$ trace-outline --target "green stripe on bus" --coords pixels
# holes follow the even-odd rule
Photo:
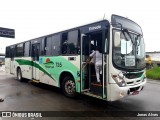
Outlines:
[[[32,61],[20,59],[16,59],[16,61],[17,61],[19,65],[27,65],[38,68],[38,69],[46,74],[55,81],[55,79],[43,68],[38,64]]]

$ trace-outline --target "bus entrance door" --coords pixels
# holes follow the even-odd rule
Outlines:
[[[90,37],[84,34],[82,34],[81,37],[81,90],[82,92],[89,91],[90,89],[90,83],[89,70],[88,72],[89,68],[88,70],[89,65],[87,64],[87,60],[89,57],[89,48],[88,50],[89,40],[88,40],[89,38]]]
[[[106,61],[107,60],[103,59],[107,57],[103,54],[103,49],[102,49],[104,45],[101,43],[103,43],[104,35],[103,31],[99,30],[101,31],[97,31],[84,34],[81,34],[81,92],[90,96],[96,97],[104,99],[106,98],[106,77],[104,73],[106,72]]]
[[[39,72],[39,60],[40,48],[40,44],[38,43],[34,44],[32,44],[32,58],[33,62],[31,63],[33,63],[32,68],[32,79],[35,80],[39,80],[40,79],[39,76],[40,75]]]

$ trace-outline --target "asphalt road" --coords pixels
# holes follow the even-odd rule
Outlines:
[[[83,95],[79,95],[77,99],[71,99],[64,96],[59,89],[46,85],[41,84],[37,85],[30,82],[21,82],[17,81],[13,75],[6,74],[5,72],[1,71],[0,72],[0,98],[4,98],[4,102],[0,102],[0,111],[101,111],[105,113],[103,114],[109,114],[108,111],[110,112],[123,111],[136,111],[160,111],[160,82],[159,82],[148,80],[147,84],[143,91],[138,95],[134,96],[130,96],[121,100],[113,102],[108,102],[101,100],[94,99]],[[94,119],[92,120],[100,119],[104,119],[106,120],[106,117],[92,117],[97,113],[93,112],[90,117],[59,117],[61,116],[50,118],[52,117],[46,118],[21,118],[0,118],[0,120],[32,120],[45,120],[60,119],[66,120],[64,119],[72,120],[70,119],[77,120],[81,119],[80,120],[84,119],[87,120]],[[107,118],[111,120],[116,119],[122,119],[120,120],[127,119],[149,119],[147,120],[154,119],[160,119],[160,117],[151,117],[153,118],[147,117],[113,117],[112,117]],[[69,114],[73,115],[75,113],[73,112],[69,112]]]

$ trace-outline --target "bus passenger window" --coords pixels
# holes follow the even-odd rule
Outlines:
[[[68,54],[77,54],[79,50],[77,49],[79,49],[78,46],[78,37],[79,39],[78,34],[78,30],[74,30],[74,31],[69,32],[68,37]]]
[[[40,46],[38,45],[37,44],[36,55],[36,60],[39,61],[40,50]]]
[[[41,51],[41,55],[46,55],[45,46],[46,48],[46,38],[44,38],[46,37],[42,38]]]
[[[26,57],[30,56],[30,42],[27,42],[23,45],[25,45],[24,50],[24,56]]]
[[[61,48],[62,54],[67,54],[68,42],[68,33],[63,33],[62,36],[62,50]]]
[[[17,45],[16,54],[17,57],[21,57],[24,56],[24,50],[22,42],[21,44]]]
[[[51,53],[52,43],[51,45],[52,41],[52,37],[47,37],[46,42],[46,46],[45,51],[46,49],[46,54],[47,56],[51,56],[52,51]]]
[[[10,58],[10,47],[6,47],[6,53],[5,57],[8,58]]]
[[[60,35],[55,35],[53,36],[52,37],[52,55],[54,55],[55,56],[60,54]]]

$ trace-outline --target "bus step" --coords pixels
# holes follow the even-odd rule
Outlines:
[[[39,81],[41,80],[36,80],[32,79],[32,82],[37,83],[41,82]]]
[[[90,92],[84,92],[83,94],[94,97],[100,99],[102,99],[102,96],[96,95]]]
[[[103,85],[101,84],[91,83],[90,89],[92,93],[97,95],[102,96],[103,92],[104,91],[102,90],[107,88],[106,87],[105,85],[104,88],[103,87]]]

